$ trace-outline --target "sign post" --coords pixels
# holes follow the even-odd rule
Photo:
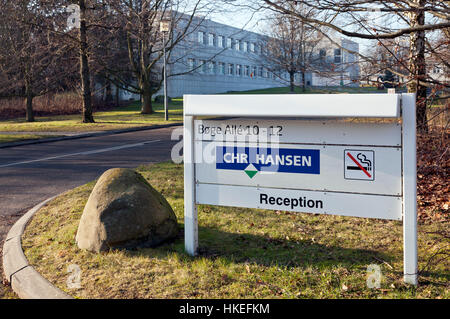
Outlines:
[[[417,274],[417,186],[417,182],[416,143],[416,111],[415,94],[402,94],[402,130],[403,152],[402,160],[403,166],[403,232],[404,254],[404,282],[410,284],[417,285],[418,281]]]
[[[184,193],[185,215],[184,217],[185,221],[185,248],[189,255],[195,255],[198,247],[198,228],[197,209],[195,193],[195,174],[194,151],[194,136],[193,132],[194,126],[194,117],[184,115],[184,145],[183,149],[184,159]]]
[[[417,285],[417,262],[415,100],[414,94],[368,94],[348,95],[184,95],[185,249],[191,255],[196,255],[198,246],[198,231],[197,204],[244,207],[396,220],[403,220],[404,246],[404,282]],[[384,122],[364,121],[348,121],[356,118],[373,119],[392,119]]]

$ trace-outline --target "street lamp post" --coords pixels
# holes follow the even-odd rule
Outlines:
[[[166,58],[166,48],[165,35],[168,31],[169,33],[170,25],[170,21],[168,20],[161,20],[160,23],[160,32],[162,32],[163,38],[163,50],[164,70],[163,74],[164,90],[164,100],[165,120],[167,121],[169,120],[168,109],[167,85]]]

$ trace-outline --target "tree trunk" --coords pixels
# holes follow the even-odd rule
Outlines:
[[[25,77],[25,84],[26,104],[26,118],[27,122],[33,122],[35,121],[34,117],[33,106],[33,98],[32,81],[30,77],[29,70],[27,67]]]
[[[27,122],[33,122],[35,121],[33,107],[33,95],[31,94],[27,94],[26,99],[26,118]]]
[[[409,58],[410,78],[407,87],[409,93],[416,93],[416,123],[418,131],[423,132],[428,132],[426,106],[427,91],[426,86],[419,82],[426,79],[425,48],[425,32],[423,31],[415,32],[410,34],[410,49]],[[411,13],[410,22],[411,27],[419,26],[425,24],[425,14],[423,10],[417,10]],[[425,0],[414,0],[418,6],[423,7],[425,6],[426,2]]]
[[[91,92],[90,83],[90,73],[88,61],[87,29],[86,22],[86,7],[85,0],[79,0],[80,12],[80,30],[79,34],[80,38],[80,73],[81,79],[83,100],[82,119],[83,123],[93,123],[95,122],[93,117],[92,110]]]
[[[153,112],[152,106],[152,102],[151,100],[152,96],[150,92],[148,90],[144,90],[144,91],[141,96],[142,107],[141,108],[141,114],[152,114]]]
[[[290,78],[290,93],[294,93],[295,89],[295,79],[294,74],[295,76],[294,72],[289,72]]]
[[[112,82],[108,81],[105,88],[106,92],[105,97],[105,103],[109,106],[113,100],[112,92],[111,83]]]
[[[305,92],[306,90],[306,82],[305,75],[305,71],[303,71],[301,72],[302,80],[302,91]]]
[[[116,84],[115,99],[115,106],[118,107],[120,106],[120,93],[119,89],[120,90],[118,86]]]

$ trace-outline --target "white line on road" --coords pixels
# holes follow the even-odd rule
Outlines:
[[[135,147],[143,146],[147,144],[153,143],[161,141],[162,140],[150,140],[152,141],[140,142],[142,143],[129,144],[118,146],[101,149],[81,152],[60,155],[32,160],[18,162],[2,165],[0,165],[0,168],[19,165],[50,160],[79,155],[88,155],[100,153],[117,150]]]

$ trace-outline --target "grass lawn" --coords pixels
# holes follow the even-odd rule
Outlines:
[[[174,98],[169,104],[169,122],[164,121],[164,111],[162,103],[153,103],[155,114],[147,115],[140,114],[140,102],[135,102],[129,106],[125,107],[115,108],[112,110],[93,113],[96,123],[81,123],[81,114],[38,117],[37,116],[35,122],[29,123],[24,118],[0,121],[0,132],[82,132],[101,131],[152,125],[179,122],[183,120],[183,98]],[[301,88],[295,87],[295,93],[315,94],[334,93],[363,93],[380,92],[376,88],[368,87],[355,88],[349,87],[340,87],[308,88],[303,92]],[[289,87],[283,87],[279,88],[272,88],[257,90],[229,92],[223,94],[285,94],[289,93]]]
[[[199,207],[199,257],[190,257],[184,252],[183,223],[183,167],[169,162],[139,167],[138,171],[159,191],[166,197],[176,213],[180,229],[179,239],[155,248],[149,248],[130,251],[113,250],[98,254],[78,250],[74,239],[82,212],[95,181],[77,188],[57,198],[35,215],[25,232],[22,242],[25,254],[32,265],[46,278],[63,290],[78,298],[450,298],[450,266],[448,258],[448,223],[439,222],[419,224],[418,243],[420,277],[418,287],[403,285],[402,222],[325,215],[321,215],[203,205]],[[380,265],[382,273],[381,288],[369,289],[367,285],[367,267],[372,264]],[[69,289],[66,283],[69,276],[68,267],[74,263],[81,268],[81,289]]]
[[[140,103],[136,102],[129,106],[125,107],[116,108],[110,111],[98,112],[94,113],[94,118],[97,123],[81,123],[81,115],[50,116],[46,117],[37,117],[35,122],[26,122],[24,118],[11,120],[0,121],[0,132],[80,132],[101,131],[119,129],[142,126],[171,123],[182,121],[183,112],[182,109],[182,100],[175,100],[169,104],[169,122],[164,121],[164,109],[162,103],[153,103],[155,113],[148,115],[144,115],[140,113]]]
[[[328,87],[318,88],[320,87],[311,88],[307,87],[305,91],[303,92],[302,88],[296,86],[294,89],[294,93],[299,94],[320,94],[343,93],[386,93],[388,89],[379,90],[375,87],[338,87]],[[260,89],[256,90],[240,91],[230,91],[224,94],[290,94],[290,87],[276,87],[274,88]]]
[[[52,137],[56,137],[54,136],[43,135],[29,134],[0,134],[0,144],[3,143],[17,142],[29,140],[34,140],[38,139]]]

